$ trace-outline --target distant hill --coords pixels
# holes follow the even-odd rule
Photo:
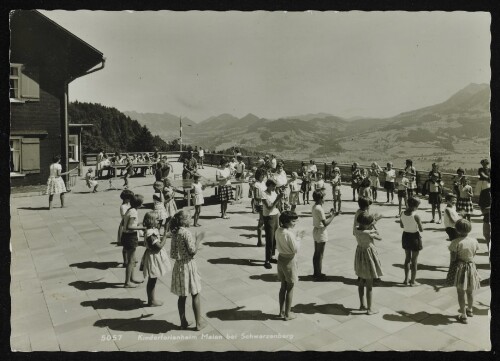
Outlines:
[[[115,108],[104,106],[100,104],[90,103],[84,103],[76,101],[69,104],[68,110],[69,120],[69,124],[94,124],[92,128],[83,130],[82,137],[82,145],[84,153],[94,153],[102,149],[108,152],[152,151],[156,148],[161,151],[166,151],[170,149],[169,145],[157,135],[153,135],[147,127],[132,119]]]
[[[153,133],[158,134],[162,139],[170,141],[179,137],[179,116],[174,115],[167,113],[160,114],[154,113],[141,113],[133,111],[125,111],[124,113],[132,119],[136,120],[141,124],[147,126]],[[183,127],[196,126],[196,123],[184,116],[182,120]]]
[[[251,113],[241,118],[226,113],[210,117],[197,124],[184,117],[183,122],[184,127],[183,138],[184,142],[212,149],[221,150],[240,145],[249,151],[273,153],[283,158],[298,159],[306,159],[311,158],[328,160],[335,159],[340,162],[364,161],[368,162],[392,160],[396,163],[410,157],[421,163],[429,164],[437,160],[444,166],[454,167],[458,164],[471,168],[475,167],[478,159],[488,156],[489,152],[490,127],[491,115],[489,110],[490,98],[490,84],[470,84],[453,95],[444,102],[404,113],[388,118],[351,117],[347,119],[326,113],[309,114],[272,119],[261,118]],[[132,112],[126,112],[133,118],[168,140],[178,137],[178,117],[168,114],[143,114]]]

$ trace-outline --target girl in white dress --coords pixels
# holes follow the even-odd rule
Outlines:
[[[53,162],[50,166],[50,175],[48,179],[46,192],[49,196],[49,211],[52,207],[52,203],[54,194],[60,194],[61,208],[65,207],[64,206],[64,194],[67,192],[64,181],[61,176],[66,174],[69,172],[62,173],[62,167],[60,163],[61,159],[61,155],[58,155],[53,158]]]
[[[193,177],[193,181],[191,191],[193,194],[193,204],[195,208],[194,218],[194,222],[193,226],[197,227],[201,226],[198,222],[199,216],[201,211],[201,207],[204,203],[204,197],[202,192],[204,187],[202,185],[199,180],[200,180],[200,175],[196,173]]]

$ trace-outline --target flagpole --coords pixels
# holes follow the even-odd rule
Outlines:
[[[182,153],[182,119],[181,115],[179,119],[180,123],[180,150]]]

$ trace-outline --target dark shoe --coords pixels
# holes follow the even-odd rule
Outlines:
[[[262,242],[258,242],[257,245],[257,247],[262,247],[263,245],[263,243]]]
[[[466,310],[466,315],[469,317],[473,317],[473,310],[467,309]]]
[[[456,317],[458,321],[464,324],[467,324],[468,322],[467,317],[464,315],[459,315]]]
[[[271,258],[270,260],[270,264],[271,263],[277,264],[277,259],[273,258]]]
[[[272,269],[272,266],[270,262],[265,262],[264,267],[267,269]]]

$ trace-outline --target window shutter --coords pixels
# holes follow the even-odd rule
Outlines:
[[[21,69],[20,81],[21,81],[20,87],[21,93],[21,98],[28,100],[40,100],[39,79],[39,73],[38,68],[34,67],[29,67],[25,65]]]
[[[40,173],[40,142],[39,138],[23,138],[22,141],[21,153],[22,163],[21,161],[22,169],[22,173]]]

